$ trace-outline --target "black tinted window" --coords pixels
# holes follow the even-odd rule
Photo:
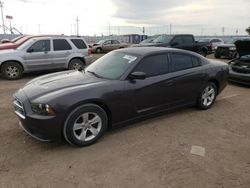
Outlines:
[[[62,39],[54,39],[53,42],[54,47],[54,51],[70,50],[72,49],[70,45],[67,41],[68,40]]]
[[[167,57],[166,55],[154,55],[156,56],[151,56],[144,59],[140,62],[134,70],[134,72],[145,72],[147,77],[159,75],[163,74],[168,72],[168,68]]]
[[[192,57],[193,67],[201,66],[201,62],[198,58],[194,57]]]
[[[81,39],[71,39],[71,42],[79,49],[86,49],[87,47],[83,40]]]
[[[193,43],[194,41],[192,36],[183,36],[183,44],[187,44],[188,45]]]
[[[50,51],[50,40],[42,40],[35,42],[28,50],[28,51],[33,52],[39,52]]]
[[[193,67],[193,64],[192,57],[187,55],[177,54],[171,54],[171,69],[173,72],[176,71],[188,69]]]
[[[175,44],[181,45],[183,43],[182,38],[183,37],[177,36],[173,39],[172,44],[177,43]]]

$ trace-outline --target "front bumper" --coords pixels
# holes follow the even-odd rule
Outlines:
[[[235,50],[223,49],[216,49],[215,51],[215,55],[222,57],[230,58],[234,58],[236,56],[237,52]]]
[[[19,120],[20,127],[27,133],[34,138],[41,141],[57,141],[62,139],[62,127],[63,123],[61,119],[63,119],[56,116],[44,116],[35,114],[31,109],[30,103],[24,92],[20,89],[14,96],[14,104],[15,112]],[[23,111],[18,110],[15,104],[15,103],[18,99],[19,102],[19,106],[20,104],[23,109]]]
[[[235,71],[230,70],[229,75],[228,81],[229,79],[229,81],[245,85],[250,86],[250,74],[246,74],[234,72]]]

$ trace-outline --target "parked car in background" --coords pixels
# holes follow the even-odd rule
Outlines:
[[[118,49],[128,47],[128,44],[122,43],[117,40],[102,40],[92,45],[92,52],[94,53],[98,53],[107,52]]]
[[[14,94],[14,103],[15,111],[20,121],[20,126],[29,134],[35,138],[45,141],[65,139],[68,143],[78,146],[84,146],[92,144],[100,138],[108,128],[117,125],[167,110],[173,109],[179,107],[196,105],[200,109],[205,110],[210,108],[214,104],[216,97],[225,87],[227,83],[228,71],[228,65],[225,63],[206,59],[198,54],[182,50],[168,48],[152,47],[140,48],[139,47],[122,49],[111,52],[105,55],[86,68],[84,71],[70,71],[51,74],[36,78],[28,83]]]
[[[207,42],[196,42],[193,35],[187,34],[180,34],[176,35],[161,35],[159,36],[151,42],[149,43],[145,43],[137,45],[139,47],[151,46],[160,47],[169,47],[187,50],[191,51],[196,52],[204,56],[205,56],[209,53],[208,44]]]
[[[239,55],[240,56],[236,58],[229,62],[230,71],[229,74],[229,79],[230,81],[246,85],[250,86],[250,40],[239,40],[235,42],[235,44],[236,48]]]
[[[246,37],[242,38],[232,38],[226,41],[225,40],[225,44],[218,45],[215,51],[215,55],[214,53],[215,58],[220,58],[222,57],[231,59],[236,58],[237,54],[237,50],[235,44],[236,41],[239,40],[250,40],[250,38],[245,38]]]
[[[30,39],[18,47],[17,49],[5,50],[0,51],[0,68],[2,76],[7,79],[12,80],[21,78],[23,73],[37,71],[45,70],[64,69],[83,69],[87,65],[91,63],[92,58],[90,55],[90,51],[87,44],[83,38],[77,37],[55,36],[53,37],[34,37]]]
[[[1,40],[1,44],[0,45],[6,43],[13,43],[17,41],[26,36],[27,35],[21,35],[15,38],[10,40],[8,39],[3,39]]]
[[[222,39],[218,38],[201,38],[197,41],[200,42],[204,42],[208,43],[208,47],[207,45],[209,51],[214,52],[218,45],[220,45],[224,43],[224,41]]]

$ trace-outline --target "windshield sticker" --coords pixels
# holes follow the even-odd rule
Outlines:
[[[137,57],[129,55],[126,55],[122,58],[129,60],[128,63],[131,63],[137,59]]]

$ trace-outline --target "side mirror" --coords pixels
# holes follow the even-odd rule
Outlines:
[[[146,78],[146,74],[143,72],[134,72],[130,74],[129,77],[129,78],[134,79],[138,79],[142,80]]]
[[[32,48],[30,48],[26,51],[29,53],[35,52],[34,51],[34,49]]]
[[[176,46],[180,44],[177,42],[175,42],[170,45],[172,46]]]

